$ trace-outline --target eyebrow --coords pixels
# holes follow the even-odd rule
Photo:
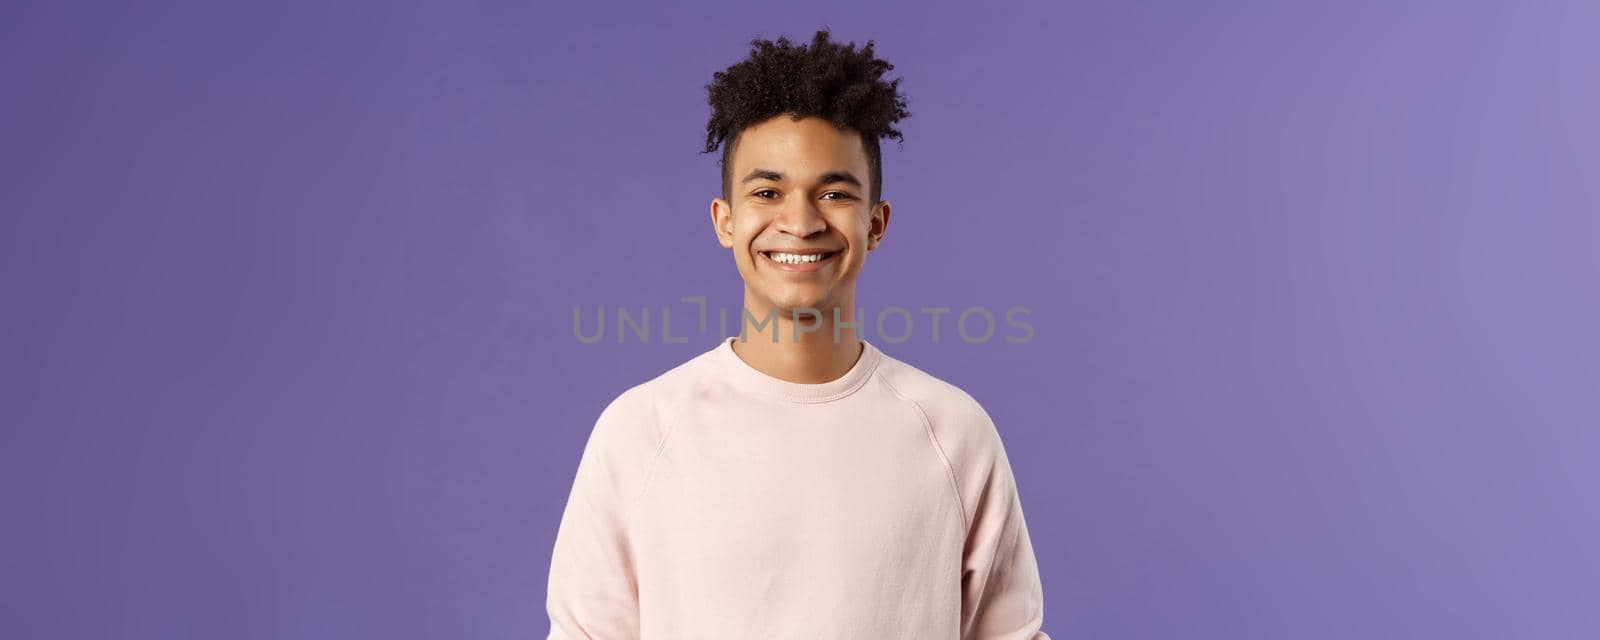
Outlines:
[[[818,184],[848,183],[858,188],[862,186],[861,181],[848,171],[835,170],[824,174],[819,177]],[[745,176],[739,183],[743,184],[755,180],[783,181],[784,176],[779,172],[768,169],[757,168]]]

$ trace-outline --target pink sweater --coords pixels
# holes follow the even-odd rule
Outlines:
[[[1042,631],[1043,601],[1041,581],[1009,462],[996,428],[980,404],[962,390],[883,353],[868,342],[850,372],[822,385],[794,383],[765,375],[740,359],[728,338],[714,348],[620,394],[601,412],[584,449],[554,544],[547,599],[551,640],[870,639],[983,639],[1050,640]]]

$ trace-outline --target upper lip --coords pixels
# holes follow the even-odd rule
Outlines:
[[[780,253],[800,255],[805,255],[837,252],[833,249],[811,248],[797,248],[795,249],[768,249],[760,250],[761,253]]]

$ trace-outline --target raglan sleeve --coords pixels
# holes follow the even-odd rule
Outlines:
[[[992,421],[981,407],[977,407],[968,436],[972,441],[960,482],[969,495],[971,516],[964,546],[962,566],[962,640],[1051,640],[1042,629],[1044,601],[1041,577],[1023,512],[1020,496],[1004,445]]]
[[[629,521],[634,499],[640,495],[661,433],[645,387],[635,387],[619,395],[599,414],[583,449],[557,532],[551,556],[546,605],[550,623],[548,640],[633,639],[639,638],[639,600],[632,532]]]

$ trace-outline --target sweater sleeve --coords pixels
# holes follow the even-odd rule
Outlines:
[[[973,513],[968,529],[962,566],[962,640],[1051,640],[1041,629],[1044,605],[1041,578],[1023,514],[1020,497],[1004,447],[990,418],[978,408],[976,442],[960,483],[969,488],[969,510]]]
[[[601,412],[586,442],[556,536],[551,559],[546,606],[551,623],[548,640],[622,640],[639,637],[638,589],[628,519],[635,498],[640,495],[659,441],[654,413],[641,386],[620,394]]]

